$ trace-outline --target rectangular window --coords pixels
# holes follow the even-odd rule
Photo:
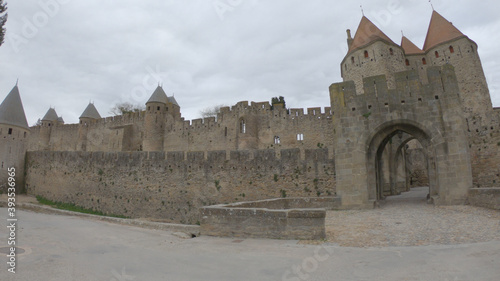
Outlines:
[[[304,134],[297,134],[297,140],[299,141],[303,141],[304,139]]]
[[[11,128],[9,128],[8,133],[10,135],[12,135],[13,129]]]

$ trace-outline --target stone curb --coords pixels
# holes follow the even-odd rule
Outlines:
[[[126,219],[110,217],[81,213],[58,209],[48,206],[40,205],[29,203],[17,203],[16,208],[33,211],[39,213],[73,216],[96,220],[119,224],[123,225],[127,225],[150,229],[163,230],[173,232],[179,232],[188,234],[192,237],[196,237],[200,236],[200,226],[194,225],[187,225],[166,223],[152,222],[139,219]],[[7,207],[7,201],[0,201],[0,207]]]

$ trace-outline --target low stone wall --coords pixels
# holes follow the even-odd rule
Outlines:
[[[500,188],[472,188],[469,192],[468,202],[472,205],[482,207],[498,210],[500,210]]]
[[[280,198],[264,200],[249,202],[242,202],[225,205],[226,207],[241,208],[255,208],[278,209],[302,209],[306,208],[309,209],[322,208],[328,210],[332,210],[339,209],[341,204],[340,198],[336,197],[323,197],[319,198]]]
[[[201,235],[232,237],[265,238],[280,239],[289,239],[310,240],[323,239],[326,237],[325,230],[325,222],[326,210],[337,209],[340,205],[340,198],[329,197],[327,198],[302,198],[274,199],[251,202],[244,202],[232,204],[211,206],[200,208],[201,216]]]

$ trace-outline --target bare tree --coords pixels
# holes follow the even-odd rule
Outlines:
[[[4,38],[6,30],[4,26],[6,23],[8,16],[8,15],[6,12],[7,8],[6,4],[3,3],[3,0],[0,0],[0,47],[4,42]]]
[[[109,113],[115,115],[121,115],[129,113],[145,111],[145,106],[141,105],[134,105],[130,103],[125,102],[123,103],[119,103],[114,106],[110,111]]]
[[[200,110],[200,114],[202,118],[215,117],[217,117],[217,114],[220,113],[220,109],[223,107],[225,107],[225,105],[219,104],[221,105],[217,105],[205,108],[205,109]]]

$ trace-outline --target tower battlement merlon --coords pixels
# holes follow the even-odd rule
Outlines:
[[[342,112],[346,111],[347,100],[351,97],[356,95],[356,87],[353,81],[345,81],[347,82],[333,83],[329,88],[331,104],[332,104],[333,111],[337,114],[337,112]]]

